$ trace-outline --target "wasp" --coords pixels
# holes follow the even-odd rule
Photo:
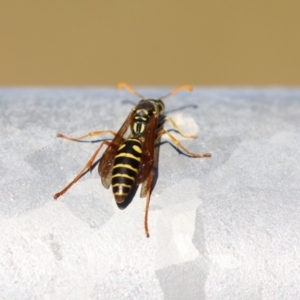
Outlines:
[[[154,169],[157,164],[157,155],[155,155],[155,149],[162,135],[167,135],[176,146],[189,156],[197,158],[210,157],[211,153],[198,154],[191,152],[187,149],[168,131],[163,128],[164,122],[169,121],[179,134],[188,138],[194,138],[197,136],[184,134],[174,120],[169,116],[163,114],[165,109],[164,99],[177,93],[182,90],[192,91],[192,87],[188,85],[184,85],[177,88],[168,94],[157,99],[147,99],[140,95],[131,87],[124,83],[119,83],[116,88],[124,88],[138,97],[140,100],[137,105],[133,108],[118,132],[107,130],[95,131],[79,137],[71,137],[58,133],[57,137],[63,138],[68,140],[77,141],[87,138],[109,133],[115,137],[110,141],[103,141],[96,150],[85,166],[69,184],[59,192],[54,195],[54,200],[62,195],[88,171],[91,171],[95,160],[103,146],[106,145],[107,147],[99,162],[98,170],[103,186],[108,189],[111,185],[116,203],[120,209],[123,209],[129,204],[139,185],[141,185],[140,198],[146,197],[146,204],[144,220],[144,227],[147,238],[149,237],[148,220],[148,213],[151,193],[153,188],[154,178]]]

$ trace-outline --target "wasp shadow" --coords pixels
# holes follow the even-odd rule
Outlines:
[[[168,141],[164,141],[159,143],[154,146],[159,148],[163,145],[168,144],[173,147],[173,149],[177,151],[179,153],[177,154],[183,155],[190,158],[195,158],[195,157],[184,152],[177,147],[172,142]]]
[[[90,144],[98,143],[106,141],[110,141],[113,139],[111,138],[107,139],[103,139],[89,140],[74,140],[75,142],[82,143],[92,143]]]
[[[197,109],[198,107],[198,105],[192,104],[190,105],[185,105],[168,111],[166,111],[164,115],[165,115],[176,112],[189,108]]]
[[[133,100],[125,99],[127,100],[122,100],[121,104],[124,104],[122,105],[127,104],[131,104],[132,106],[136,106],[137,102],[131,101]]]

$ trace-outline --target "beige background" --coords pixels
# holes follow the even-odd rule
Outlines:
[[[264,1],[258,0],[246,1],[158,0],[118,0],[53,0],[49,1],[33,0],[0,0],[0,85],[105,85],[123,81],[136,85],[163,85],[189,83],[203,85],[300,85],[300,1]]]

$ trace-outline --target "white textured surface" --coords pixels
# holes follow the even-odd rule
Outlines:
[[[56,202],[52,196],[69,182],[90,157],[98,144],[69,142],[55,137],[56,132],[77,136],[94,130],[107,129],[118,130],[136,99],[125,91],[110,89],[1,89],[0,97],[0,299],[300,299],[300,90],[294,89],[197,89],[192,93],[183,92],[166,100],[167,111],[187,133],[197,133],[197,140],[188,140],[176,135],[184,145],[194,152],[211,152],[214,157],[198,160],[181,155],[167,143],[161,145],[158,182],[153,192],[149,217],[150,239],[144,237],[143,222],[145,201],[137,195],[129,207],[122,211],[115,205],[111,190],[103,189],[95,167],[92,175],[88,174]],[[140,89],[145,96],[163,96],[168,89]]]

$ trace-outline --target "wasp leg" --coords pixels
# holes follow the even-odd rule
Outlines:
[[[94,153],[90,159],[85,166],[71,182],[63,189],[59,192],[54,195],[54,199],[56,199],[65,193],[71,186],[77,182],[86,171],[90,169],[91,171],[91,168],[96,157],[101,149],[103,145],[105,145],[109,146],[110,144],[111,143],[107,141],[103,141]]]
[[[144,221],[144,226],[147,239],[148,238],[150,237],[149,233],[148,224],[148,214],[150,202],[151,192],[152,183],[153,175],[153,171],[151,171],[147,179],[146,188],[147,191],[146,200],[145,214]]]
[[[196,135],[188,135],[183,132],[172,118],[168,116],[165,116],[161,123],[162,124],[166,122],[167,121],[169,121],[172,125],[183,137],[190,138],[196,138]]]
[[[184,152],[193,157],[200,158],[207,157],[211,157],[211,155],[210,153],[198,154],[191,152],[187,149],[171,134],[167,131],[167,130],[163,129],[159,131],[157,137],[159,137],[164,134],[167,134],[175,145],[179,148],[181,148]]]
[[[71,137],[64,135],[60,133],[57,134],[57,138],[58,137],[73,141],[78,141],[84,139],[88,137],[91,137],[101,135],[106,133],[110,133],[114,135],[116,135],[116,132],[109,130],[101,130],[103,131],[98,131],[90,132],[87,134],[82,136],[76,137]]]

